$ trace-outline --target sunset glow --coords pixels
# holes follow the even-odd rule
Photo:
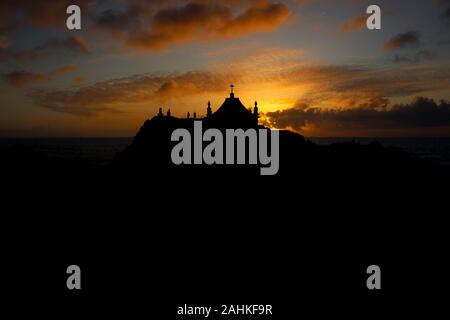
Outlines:
[[[246,107],[252,107],[257,100],[266,123],[279,128],[290,128],[306,135],[412,135],[449,134],[448,124],[435,121],[431,124],[395,122],[389,111],[398,104],[408,105],[403,111],[415,112],[413,101],[418,96],[434,99],[437,119],[442,118],[447,109],[437,107],[440,99],[450,99],[450,77],[448,20],[443,14],[448,6],[445,1],[418,1],[414,8],[405,9],[409,1],[379,1],[386,12],[381,32],[364,29],[363,18],[368,1],[224,1],[103,1],[84,0],[78,2],[84,13],[82,31],[70,31],[65,28],[65,1],[49,2],[37,10],[34,5],[5,1],[1,3],[0,54],[0,100],[0,136],[132,136],[145,119],[154,115],[160,107],[171,109],[176,116],[184,117],[188,112],[205,113],[207,101],[211,101],[213,109],[219,107],[228,94],[230,83],[236,84],[236,92]],[[380,117],[393,122],[389,128],[358,121],[358,117]],[[346,116],[341,112],[350,109],[360,110]],[[386,112],[367,114],[366,109]],[[16,12],[26,17],[18,22]]]

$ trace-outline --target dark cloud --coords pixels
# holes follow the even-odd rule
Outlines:
[[[43,3],[42,1],[20,0],[0,0],[0,62],[7,60],[11,57],[3,49],[11,44],[9,37],[11,33],[25,27],[33,27],[60,29],[63,30],[66,28],[66,18],[67,20],[66,8],[74,2],[70,0],[65,0],[51,1],[51,3]],[[65,47],[71,50],[77,50],[83,46],[85,50],[88,46],[86,42],[81,38],[76,36],[65,40],[55,40],[38,47],[16,53],[15,58],[21,61],[34,59],[40,55],[46,50],[52,48],[60,48]],[[75,3],[81,7],[83,14],[87,14],[90,8],[95,4],[95,0],[80,0]],[[11,42],[14,44],[14,38]]]
[[[101,13],[96,19],[96,23],[99,27],[103,28],[108,29],[113,33],[118,34],[122,34],[124,29],[129,27],[136,22],[136,17],[133,10],[128,11],[124,12],[117,12],[111,9],[108,9]]]
[[[389,107],[386,99],[380,99],[371,105],[364,105],[357,108],[349,109],[318,109],[304,104],[300,104],[293,108],[281,111],[274,112],[270,112],[265,115],[267,119],[266,122],[271,125],[278,128],[291,128],[297,131],[303,131],[307,126],[319,127],[323,130],[338,132],[343,131],[369,131],[378,130],[380,131],[392,129],[400,130],[409,129],[418,129],[450,127],[450,102],[444,100],[437,104],[434,100],[422,97],[418,97],[408,104],[399,104]]]
[[[8,73],[2,76],[5,81],[10,85],[19,88],[38,82],[47,80],[47,76],[43,74],[39,73],[38,74],[30,72],[22,71],[18,71],[14,72]]]
[[[10,85],[17,88],[21,88],[38,82],[42,82],[51,80],[56,77],[61,76],[70,72],[72,72],[76,69],[76,65],[69,64],[68,65],[64,65],[57,68],[53,70],[46,74],[42,73],[36,73],[25,71],[17,71],[5,74],[2,75],[3,79]]]
[[[10,31],[16,27],[17,26],[19,22],[16,16],[15,11],[16,13],[16,8],[13,2],[14,1],[10,1],[6,0],[4,1],[0,1],[0,33],[6,33]]]
[[[408,32],[399,34],[395,36],[386,42],[384,43],[383,47],[386,49],[393,49],[409,47],[417,46],[419,44],[420,38],[420,33],[415,31],[410,31]]]
[[[420,50],[422,51],[417,52],[414,54],[396,54],[394,57],[393,62],[396,63],[420,63],[435,60],[438,56],[436,53],[425,50]]]
[[[4,49],[9,47],[10,46],[10,42],[8,38],[8,37],[1,35],[0,36],[0,49]]]
[[[176,6],[170,3],[163,6],[158,6],[140,2],[131,4],[123,11],[106,10],[96,18],[96,22],[98,26],[108,29],[116,36],[124,37],[126,46],[139,50],[148,51],[159,50],[175,44],[193,41],[212,41],[240,37],[255,32],[266,32],[271,31],[280,26],[285,20],[290,12],[286,5],[279,3],[273,3],[266,1],[186,1],[186,4]],[[237,4],[238,10],[230,4]]]
[[[450,7],[449,7],[441,14],[441,18],[445,19],[446,20],[450,20]]]
[[[433,71],[429,69],[424,69],[412,71],[405,68],[404,70],[370,70],[364,75],[353,78],[333,85],[328,89],[323,92],[318,92],[317,95],[328,95],[346,97],[350,100],[347,106],[352,107],[362,97],[366,97],[371,98],[380,96],[399,97],[404,97],[414,95],[437,88],[435,85],[430,85],[430,80],[433,76]],[[412,72],[409,74],[402,74],[402,72]],[[446,71],[444,77],[449,76]],[[434,75],[440,77],[439,73]],[[448,82],[444,80],[443,84]]]
[[[8,37],[0,35],[0,63],[2,63],[5,59],[6,55],[5,54],[4,49],[8,48],[10,46],[10,42],[8,38]]]
[[[91,53],[92,46],[84,40],[81,36],[76,35],[63,39],[53,39],[46,42],[42,45],[26,50],[14,53],[13,58],[18,61],[35,60],[50,53],[55,50],[63,50],[79,54],[79,53],[86,54]]]
[[[51,3],[43,3],[43,1],[21,0],[2,0],[0,3],[0,31],[9,31],[17,27],[30,26],[49,27],[62,29],[66,27],[66,17],[67,19],[66,8],[75,2],[70,0],[65,0],[51,1]],[[87,13],[89,8],[95,3],[95,0],[77,0],[75,4],[81,7],[83,13]]]
[[[450,0],[434,0],[435,3],[442,6],[443,8],[443,10],[441,14],[440,15],[440,19],[445,22],[446,22],[449,27],[450,25]]]
[[[128,6],[120,10],[114,9],[106,9],[94,18],[97,26],[110,31],[114,34],[123,34],[134,29],[138,30],[147,26],[151,20],[156,8],[164,3],[164,1],[131,1]]]

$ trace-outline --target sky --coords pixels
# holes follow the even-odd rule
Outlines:
[[[294,130],[308,137],[333,137],[450,136],[450,0],[289,0],[283,1],[251,0],[103,0],[57,1],[1,0],[0,5],[0,137],[132,137],[145,120],[154,116],[160,107],[184,118],[188,112],[204,115],[209,100],[214,112],[228,95],[230,83],[235,85],[235,93],[248,108],[258,101],[262,123],[273,128]],[[366,25],[366,8],[375,3],[382,9],[381,30],[367,30]],[[68,30],[66,26],[66,8],[71,4],[79,5],[82,13],[81,30]]]

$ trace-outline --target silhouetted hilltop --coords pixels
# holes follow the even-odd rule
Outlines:
[[[142,167],[156,175],[171,173],[184,173],[207,174],[214,173],[259,175],[259,165],[183,165],[174,165],[171,160],[171,151],[178,142],[171,142],[171,134],[175,129],[182,128],[193,134],[194,121],[202,121],[203,129],[216,128],[224,132],[227,128],[232,129],[241,128],[245,130],[250,128],[259,129],[268,129],[258,124],[258,109],[256,101],[253,112],[245,108],[233,92],[214,114],[209,103],[206,116],[202,118],[192,117],[178,118],[171,115],[170,110],[164,116],[161,108],[158,115],[146,121],[140,129],[131,143],[124,151],[117,154],[114,161],[114,167],[130,170]],[[427,164],[414,158],[399,148],[385,147],[375,142],[369,145],[362,145],[356,142],[346,143],[337,143],[326,146],[316,144],[305,139],[302,135],[286,130],[280,130],[279,135],[279,176],[321,176],[362,174],[367,175],[408,170],[408,168],[423,169]],[[203,142],[203,147],[208,144]]]
[[[186,129],[194,137],[194,122],[201,121],[203,131],[210,129],[217,129],[224,133],[226,129],[261,129],[265,127],[258,125],[258,120],[259,116],[257,102],[252,110],[245,107],[232,91],[229,96],[214,114],[209,101],[208,104],[205,117],[201,118],[197,118],[196,112],[191,116],[189,112],[186,118],[178,118],[171,115],[170,108],[164,116],[162,108],[161,107],[157,116],[145,121],[130,145],[124,151],[117,154],[114,161],[115,166],[134,168],[144,166],[156,173],[160,173],[167,170],[179,172],[200,172],[206,169],[230,173],[237,172],[242,173],[256,172],[257,166],[253,165],[247,165],[219,166],[196,165],[194,166],[177,166],[172,163],[171,156],[171,152],[173,148],[177,143],[171,141],[172,132],[177,129]]]
[[[260,176],[262,163],[250,164],[187,164],[175,165],[171,156],[172,150],[179,142],[171,142],[171,135],[175,129],[185,129],[195,141],[194,125],[200,122],[204,133],[207,129],[216,129],[224,134],[229,129],[246,131],[250,129],[271,131],[258,123],[258,106],[256,101],[253,110],[248,110],[232,92],[214,113],[209,102],[204,117],[188,113],[186,118],[174,117],[168,109],[164,115],[162,108],[154,118],[146,120],[132,141],[122,152],[117,152],[111,165],[94,164],[77,157],[57,158],[49,156],[25,146],[17,145],[0,149],[0,164],[12,178],[19,174],[32,177],[38,175],[67,180],[72,178],[81,179],[88,174],[98,180],[124,177],[123,173],[133,172],[133,177],[151,176],[156,178],[183,174],[208,177],[216,175],[229,176]],[[336,143],[329,145],[318,145],[306,139],[301,135],[287,130],[280,130],[279,135],[279,164],[276,176],[289,179],[295,177],[309,180],[343,178],[367,179],[373,176],[380,180],[387,176],[406,177],[433,174],[441,176],[448,171],[447,167],[414,157],[398,148],[386,147],[377,142],[367,145],[354,142]],[[202,150],[212,142],[202,140],[202,134],[200,142]],[[246,161],[250,157],[246,153]],[[246,144],[247,151],[250,144]]]

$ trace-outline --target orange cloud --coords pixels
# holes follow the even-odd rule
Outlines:
[[[50,76],[61,76],[68,73],[72,72],[76,70],[76,66],[72,64],[66,64],[68,65],[64,65],[57,68],[50,73]]]
[[[306,5],[318,3],[322,3],[327,1],[329,0],[297,0],[295,1],[301,5]]]
[[[109,31],[115,36],[123,40],[125,46],[144,51],[155,51],[177,44],[194,41],[213,41],[241,37],[256,32],[269,32],[281,26],[291,12],[283,2],[274,2],[267,0],[188,0],[178,1],[170,0],[121,2],[119,6],[114,6],[99,13],[95,10],[104,7],[93,0],[81,0],[76,3],[82,7],[84,25],[88,24],[91,29],[96,26]],[[67,16],[64,9],[74,1],[67,0],[55,1],[44,5],[37,1],[24,1],[2,0],[0,4],[0,36],[14,30],[29,26],[45,28],[64,29]],[[13,58],[19,61],[33,60],[45,54],[51,49],[65,49],[76,52],[88,53],[92,48],[81,37],[73,36],[66,40],[52,40],[34,48],[14,53]],[[91,18],[95,20],[95,26],[89,25]]]
[[[256,5],[249,8],[243,13],[224,25],[220,32],[222,34],[226,37],[238,36],[253,32],[262,31],[272,31],[284,22],[289,13],[289,9],[283,4],[279,3],[271,4]]]
[[[51,80],[55,77],[61,76],[70,72],[72,72],[76,69],[76,65],[67,64],[69,65],[64,65],[57,68],[53,70],[46,74],[40,73],[36,73],[24,71],[17,71],[5,74],[1,77],[10,85],[19,88],[33,84],[39,82],[47,81]]]
[[[359,31],[365,28],[366,26],[367,16],[365,15],[361,15],[347,21],[342,24],[339,31],[345,33],[355,31]]]
[[[182,99],[188,95],[193,96],[205,93],[215,93],[220,92],[227,88],[230,82],[229,76],[216,72],[189,72],[181,74],[169,74],[165,75],[155,74],[150,74],[120,79],[114,79],[73,90],[43,90],[31,92],[29,95],[34,101],[36,105],[58,112],[73,114],[84,116],[92,116],[104,112],[118,112],[123,111],[123,107],[130,104],[143,102],[155,104],[163,103],[166,104],[171,99]]]
[[[75,35],[64,39],[53,39],[46,42],[42,45],[29,49],[23,51],[17,52],[13,55],[13,58],[18,61],[24,61],[35,60],[45,55],[50,53],[54,50],[63,50],[75,53],[79,53],[88,54],[91,52],[92,46],[88,43],[80,36]]]
[[[21,71],[16,71],[18,72],[13,72],[6,74],[3,75],[3,79],[10,85],[19,88],[32,84],[36,82],[43,81],[47,79],[46,75],[39,73],[37,74],[29,72]]]
[[[159,10],[152,18],[152,22],[150,27],[144,27],[132,33],[127,40],[127,46],[140,50],[158,50],[176,44],[191,41],[208,41],[239,37],[255,32],[267,32],[275,29],[281,25],[286,19],[290,12],[288,8],[283,4],[279,3],[270,3],[264,1],[260,2],[255,2],[244,10],[241,14],[235,15],[230,7],[220,4],[212,2],[191,2],[180,8],[175,7]]]
[[[182,73],[154,74],[146,74],[102,82],[80,88],[47,90],[34,92],[30,95],[36,105],[55,111],[85,116],[92,116],[107,112],[124,112],[139,105],[150,107],[154,110],[159,106],[172,105],[179,114],[183,114],[187,111],[203,110],[202,106],[209,100],[215,105],[223,99],[230,83],[235,83],[238,87],[238,94],[246,94],[240,98],[250,106],[255,99],[259,100],[262,112],[286,109],[299,102],[318,108],[337,108],[346,109],[357,108],[362,105],[378,106],[387,98],[402,98],[426,94],[433,91],[446,90],[450,85],[450,70],[441,67],[438,74],[433,66],[415,66],[407,65],[393,69],[381,69],[358,66],[309,65],[302,62],[298,52],[280,49],[255,53],[235,61],[223,62],[210,69]]]
[[[78,85],[79,85],[86,82],[89,79],[85,76],[77,76],[79,77],[75,77],[72,81],[73,84]]]

